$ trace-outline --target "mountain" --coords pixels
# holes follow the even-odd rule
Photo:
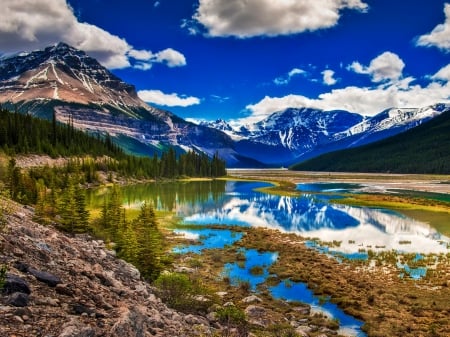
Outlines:
[[[365,117],[361,115],[340,110],[332,111],[305,108],[299,109],[291,108],[274,113],[262,121],[236,129],[224,121],[220,120],[204,124],[223,131],[236,141],[236,149],[239,153],[269,164],[286,165],[312,158],[324,153],[371,143],[403,132],[419,125],[439,115],[449,107],[444,104],[438,104],[422,108],[394,108],[386,110],[372,117]]]
[[[332,171],[365,172],[424,173],[450,174],[450,106],[441,104],[434,107],[442,111],[440,115],[416,127],[397,135],[366,145],[350,149],[338,151],[322,155],[318,157],[292,166],[291,168],[295,170]]]
[[[139,98],[134,87],[124,82],[82,51],[63,43],[59,43],[44,49],[0,59],[0,103],[5,107],[49,119],[55,114],[56,120],[66,123],[70,122],[77,128],[94,133],[110,134],[116,142],[130,152],[148,155],[161,152],[168,146],[174,146],[180,151],[192,150],[205,153],[211,156],[216,152],[231,166],[246,166],[255,164],[253,160],[244,157],[235,151],[232,139],[220,131],[188,122],[170,112],[149,106]]]
[[[306,108],[291,108],[274,113],[265,119],[256,123],[236,127],[220,119],[213,122],[204,122],[199,125],[186,121],[170,112],[150,106],[139,98],[133,85],[127,84],[86,54],[63,43],[59,43],[41,50],[16,55],[0,59],[0,102],[4,107],[49,119],[54,115],[58,121],[72,124],[77,128],[96,134],[110,134],[115,142],[131,153],[146,155],[159,154],[172,145],[180,152],[191,150],[212,155],[217,152],[227,163],[228,167],[256,167],[288,165],[315,157],[321,154],[371,143],[413,128],[441,114],[449,107],[442,104],[421,108],[402,109],[396,108],[386,110],[371,118],[341,110],[329,111]]]

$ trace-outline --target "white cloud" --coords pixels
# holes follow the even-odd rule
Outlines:
[[[397,81],[397,82],[372,88],[351,86],[339,89],[335,89],[329,92],[321,94],[316,98],[311,98],[301,95],[295,95],[293,94],[282,97],[271,97],[267,96],[257,103],[248,105],[246,108],[252,112],[250,116],[239,120],[238,123],[245,124],[256,122],[261,120],[267,117],[274,112],[283,110],[287,108],[310,108],[319,109],[327,111],[332,110],[345,110],[369,116],[374,115],[386,109],[393,107],[421,107],[434,104],[439,102],[446,103],[450,103],[450,64],[441,69],[435,74],[429,77],[431,80],[426,86],[416,85],[413,84],[414,79],[410,77]]]
[[[363,66],[358,62],[354,62],[347,68],[350,70],[360,74],[366,74],[371,76],[373,82],[395,81],[401,78],[403,70],[405,64],[400,57],[396,54],[388,51],[383,53],[375,58],[370,62],[369,66]]]
[[[79,22],[75,16],[71,7],[63,0],[2,0],[2,17],[0,21],[0,53],[6,53],[39,49],[61,41],[69,44],[76,48],[83,50],[96,59],[105,66],[109,68],[123,68],[130,67],[132,62],[146,60],[153,56],[152,52],[144,50],[135,50],[126,40],[88,23]],[[170,67],[175,63],[165,60]],[[148,66],[139,66],[135,68],[148,68]],[[171,49],[177,53],[182,54]]]
[[[281,76],[274,79],[273,82],[277,85],[287,85],[291,80],[294,76],[306,74],[306,71],[303,70],[298,68],[294,68],[285,76]]]
[[[437,73],[432,76],[431,75],[431,79],[437,80],[448,81],[446,82],[450,81],[450,64],[448,64],[448,65],[440,69]]]
[[[325,70],[320,73],[323,75],[323,83],[330,86],[336,84],[337,80],[334,77],[335,72],[332,70]]]
[[[150,60],[153,56],[154,57],[153,53],[151,51],[143,50],[137,50],[133,49],[128,52],[128,55],[132,57],[137,60],[146,61]]]
[[[450,52],[450,4],[446,3],[444,7],[444,11],[446,19],[444,23],[438,25],[428,34],[423,35],[418,38],[417,43],[418,46],[432,47],[433,46],[437,47],[447,52]]]
[[[169,48],[164,50],[157,53],[155,59],[158,62],[165,63],[170,67],[174,67],[185,66],[186,64],[186,60],[184,55],[177,51],[171,48]]]
[[[137,69],[145,71],[150,70],[152,67],[152,63],[146,62],[136,62],[134,66],[132,66],[136,69]]]
[[[179,95],[175,93],[166,94],[159,90],[142,90],[137,93],[139,97],[146,102],[160,105],[173,107],[174,106],[186,107],[188,106],[200,104],[200,99],[196,97],[191,96]]]
[[[340,11],[344,9],[353,9],[363,12],[368,9],[368,5],[360,0],[285,0],[281,1],[265,0],[200,0],[198,8],[192,19],[189,23],[184,22],[183,26],[188,28],[192,34],[198,32],[198,24],[206,29],[208,35],[213,37],[230,36],[245,38],[256,36],[272,36],[293,34],[332,27],[336,25],[340,17]]]

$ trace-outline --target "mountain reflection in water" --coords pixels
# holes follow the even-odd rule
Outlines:
[[[263,187],[268,185],[263,183],[243,182],[227,182],[226,191],[221,198],[216,199],[216,203],[199,211],[181,204],[177,211],[187,224],[218,224],[273,228],[286,232],[296,233],[305,237],[316,238],[326,242],[341,241],[341,246],[335,249],[347,253],[357,252],[363,248],[375,250],[396,250],[404,252],[441,253],[448,252],[447,244],[450,240],[425,223],[414,220],[391,210],[379,208],[356,207],[329,203],[325,198],[312,194],[304,194],[299,197],[294,197],[271,195],[255,191],[254,188]]]
[[[187,224],[207,225],[215,224],[273,228],[285,232],[296,233],[307,238],[315,238],[327,242],[337,241],[341,242],[340,246],[332,249],[347,253],[354,253],[365,249],[380,250],[397,250],[403,252],[438,253],[447,253],[450,240],[425,223],[409,218],[389,209],[358,207],[334,204],[329,201],[330,197],[306,192],[300,197],[277,196],[255,191],[256,188],[267,187],[269,183],[215,180],[209,181],[181,182],[127,186],[122,189],[125,207],[138,209],[143,201],[148,201],[161,210],[173,211]],[[96,195],[87,195],[91,206],[103,205],[102,191],[98,191]],[[338,185],[327,184],[323,185],[328,191],[339,189],[341,194],[346,188],[357,190],[358,186]],[[316,183],[315,192],[319,189]]]

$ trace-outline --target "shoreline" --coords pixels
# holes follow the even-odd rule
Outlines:
[[[283,181],[295,184],[313,182],[323,182],[352,183],[366,185],[372,188],[370,191],[382,193],[384,191],[391,189],[402,189],[425,192],[450,194],[450,175],[412,174],[369,173],[337,172],[292,171],[284,169],[227,169],[228,176],[240,179],[249,179]]]

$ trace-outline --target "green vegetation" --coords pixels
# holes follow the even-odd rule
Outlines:
[[[5,196],[21,203],[35,206],[35,216],[38,221],[54,225],[58,228],[70,233],[91,233],[111,243],[120,257],[135,265],[140,271],[142,276],[149,281],[157,279],[164,267],[171,261],[164,253],[164,240],[158,227],[154,210],[150,203],[144,203],[137,217],[131,221],[127,220],[118,187],[113,187],[111,195],[105,198],[100,218],[89,224],[89,213],[86,208],[86,204],[84,186],[103,183],[105,178],[110,182],[119,179],[124,180],[129,178],[142,179],[173,179],[187,176],[194,177],[214,177],[226,175],[225,162],[216,155],[211,159],[205,155],[192,152],[177,155],[174,149],[170,148],[159,157],[155,153],[153,157],[138,157],[127,154],[115,144],[108,135],[91,135],[75,129],[71,120],[68,125],[57,123],[54,114],[52,121],[41,120],[28,114],[14,113],[0,108],[0,187]],[[48,155],[52,157],[66,157],[66,164],[62,166],[48,166],[23,169],[16,164],[15,156],[28,154]],[[6,224],[3,209],[0,208],[0,228]]]
[[[351,149],[332,152],[292,166],[291,170],[308,171],[332,171],[355,172],[380,172],[403,173],[422,173],[445,174],[450,173],[450,132],[450,112],[446,112],[417,127],[395,136],[367,145]]]
[[[0,266],[0,291],[2,290],[5,285],[6,279],[7,270],[8,270],[7,266],[4,264]]]
[[[219,322],[224,326],[224,329],[221,336],[225,337],[232,336],[248,336],[248,324],[246,320],[246,316],[243,310],[233,305],[228,306],[219,308],[216,313],[216,317]],[[234,330],[237,333],[233,333]]]
[[[138,157],[126,154],[113,141],[108,135],[91,135],[75,129],[72,123],[66,124],[57,123],[54,115],[52,121],[35,118],[28,114],[12,113],[4,109],[0,109],[0,147],[6,155],[12,156],[19,154],[45,154],[55,157],[71,157],[76,156],[85,158],[89,156],[97,159],[82,159],[81,168],[89,183],[95,180],[95,171],[103,171],[107,174],[112,171],[116,172],[126,177],[134,177],[139,179],[152,178],[166,178],[173,179],[181,176],[198,177],[218,177],[226,174],[225,162],[216,155],[211,159],[204,154],[198,154],[191,151],[177,156],[175,150],[171,148],[162,154],[160,159],[156,154],[152,157]]]
[[[212,301],[207,297],[208,293],[207,289],[202,285],[199,279],[190,278],[188,275],[179,273],[162,273],[154,283],[157,288],[157,295],[170,307],[184,312],[197,313],[206,312],[208,307],[212,304]]]

